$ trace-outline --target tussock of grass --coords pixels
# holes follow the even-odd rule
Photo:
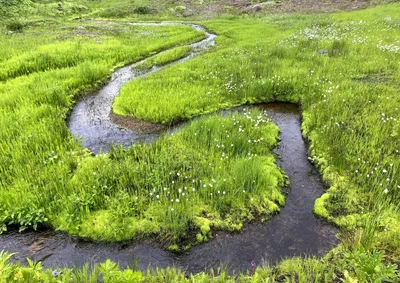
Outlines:
[[[276,165],[270,150],[277,142],[278,128],[258,111],[253,111],[246,114],[223,117],[214,116],[196,121],[171,136],[166,136],[148,146],[144,144],[135,146],[126,150],[117,149],[108,155],[89,159],[77,169],[67,187],[68,193],[60,199],[63,206],[59,208],[55,221],[58,227],[71,233],[94,238],[100,240],[118,240],[142,237],[154,234],[159,234],[173,244],[207,241],[212,235],[212,230],[240,230],[242,223],[260,215],[267,217],[279,211],[278,205],[284,205],[284,198],[279,189],[284,183],[284,177]]]

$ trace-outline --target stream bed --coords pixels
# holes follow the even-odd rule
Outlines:
[[[211,268],[225,267],[230,273],[249,270],[253,260],[259,265],[264,263],[273,264],[284,258],[295,256],[313,255],[322,256],[337,244],[336,230],[324,220],[316,218],[312,212],[315,200],[323,194],[324,186],[319,174],[307,158],[307,147],[301,136],[301,115],[298,105],[273,103],[254,106],[262,108],[266,113],[280,128],[280,142],[275,151],[280,158],[277,164],[286,171],[290,182],[286,204],[279,213],[264,223],[255,222],[245,224],[239,233],[217,232],[209,242],[193,247],[188,251],[178,254],[167,251],[161,248],[154,242],[125,241],[116,243],[96,242],[49,230],[42,231],[8,232],[0,236],[0,250],[16,253],[11,260],[26,263],[27,256],[35,261],[41,261],[44,266],[50,267],[81,266],[87,263],[104,262],[107,258],[118,263],[121,267],[132,266],[144,271],[148,268],[165,268],[169,266],[177,266],[189,273],[196,273]],[[150,142],[166,132],[167,128],[152,129],[153,125],[145,125],[150,131],[133,131],[124,129],[113,122],[110,115],[112,102],[126,82],[158,70],[164,67],[153,68],[145,74],[135,75],[131,65],[117,70],[113,73],[111,81],[101,89],[98,95],[86,97],[76,104],[68,123],[71,132],[74,136],[82,138],[82,145],[88,148],[94,153],[107,152],[111,144],[127,146],[140,141]],[[206,49],[214,44],[215,35],[208,33],[206,39],[192,45],[193,51],[189,56],[179,60],[173,64],[184,61],[196,55],[199,49]],[[193,24],[193,28],[205,30]]]

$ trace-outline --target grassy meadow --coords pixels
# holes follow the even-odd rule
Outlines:
[[[346,229],[359,230],[375,221],[380,223],[373,235],[381,239],[375,243],[398,257],[400,239],[398,203],[400,194],[398,119],[399,97],[399,42],[396,36],[400,26],[400,19],[395,16],[399,9],[398,5],[381,7],[360,12],[326,15],[279,16],[255,19],[218,19],[205,22],[206,27],[218,34],[216,50],[193,59],[186,63],[171,67],[162,72],[126,84],[114,104],[114,113],[156,122],[167,123],[189,119],[200,114],[238,105],[275,101],[301,103],[303,118],[302,128],[304,137],[310,141],[310,160],[317,165],[330,188],[315,204],[315,213]],[[357,21],[349,20],[358,17]]]
[[[180,131],[163,137],[149,145],[139,144],[126,149],[113,148],[110,153],[94,156],[70,135],[67,125],[68,116],[77,100],[105,83],[115,68],[145,59],[136,68],[144,70],[171,62],[188,54],[187,44],[201,40],[206,35],[185,25],[167,26],[132,26],[128,21],[164,19],[194,20],[218,35],[215,47],[199,56],[126,84],[113,104],[113,112],[120,115],[163,124],[175,123],[234,106],[277,101],[301,104],[303,136],[310,144],[309,160],[316,165],[329,188],[315,203],[314,213],[340,228],[340,244],[323,258],[289,259],[274,267],[259,267],[250,273],[232,276],[220,271],[190,275],[173,268],[145,274],[131,269],[122,270],[109,260],[92,268],[64,269],[60,277],[34,263],[24,267],[9,262],[10,253],[0,253],[0,282],[96,282],[101,279],[108,282],[400,282],[395,263],[400,261],[400,95],[400,4],[382,5],[371,9],[333,14],[288,14],[224,16],[201,20],[181,17],[186,11],[175,1],[164,1],[155,12],[148,1],[135,1],[134,6],[123,0],[113,6],[105,1],[77,1],[61,3],[25,0],[0,7],[0,14],[5,20],[0,27],[0,231],[34,229],[45,226],[95,240],[115,241],[158,237],[170,250],[179,251],[209,240],[217,230],[238,231],[245,222],[255,219],[267,220],[286,203],[282,190],[287,183],[285,173],[278,167],[271,151],[278,143],[279,129],[259,109],[222,117],[214,114],[192,121]],[[22,10],[26,16],[18,18]]]

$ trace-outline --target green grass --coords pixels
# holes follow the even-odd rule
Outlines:
[[[399,258],[398,245],[393,243],[398,239],[400,224],[397,210],[400,197],[399,128],[399,67],[400,43],[396,36],[400,28],[399,5],[391,5],[358,12],[319,16],[277,16],[255,19],[218,19],[205,22],[206,27],[218,34],[216,50],[183,64],[172,66],[161,72],[126,84],[114,104],[114,113],[155,122],[168,123],[186,119],[222,108],[229,108],[237,105],[276,101],[293,102],[302,104],[303,124],[303,134],[310,142],[311,159],[320,169],[324,179],[332,188],[316,203],[315,212],[342,227],[351,230],[363,229],[377,209],[389,212],[379,225],[386,228],[385,233],[379,233],[384,240],[375,240],[376,244]],[[358,17],[358,22],[348,20],[353,17]]]
[[[33,25],[32,30],[25,30],[24,35],[7,34],[3,37],[9,40],[5,48],[14,47],[15,55],[2,61],[1,79],[5,82],[0,86],[2,114],[1,124],[2,150],[1,161],[2,185],[0,206],[2,231],[14,224],[22,230],[44,224],[78,235],[100,240],[118,240],[147,237],[157,233],[173,246],[178,244],[182,248],[211,239],[214,229],[239,230],[244,222],[260,215],[266,218],[280,210],[278,205],[284,205],[284,196],[279,192],[285,181],[270,152],[275,145],[279,129],[259,113],[249,113],[245,116],[229,118],[210,118],[205,121],[199,121],[172,137],[166,137],[149,146],[139,145],[127,151],[117,150],[106,156],[91,157],[69,134],[65,120],[74,102],[82,92],[102,83],[113,68],[155,54],[164,49],[201,39],[204,35],[187,26],[173,27],[138,27],[125,24],[87,23],[81,26],[68,25],[48,34],[39,26]],[[190,47],[179,46],[147,59],[154,64],[163,64],[186,55]],[[28,43],[19,38],[29,39],[39,31],[44,32],[44,40],[26,51]],[[220,136],[221,124],[225,123],[225,136]],[[59,37],[60,41],[50,42],[46,38]],[[227,150],[213,148],[217,146],[224,146]],[[77,35],[83,36],[82,40],[76,39]]]
[[[280,190],[285,180],[269,150],[276,144],[278,128],[257,113],[228,117],[211,116],[193,122],[179,133],[164,137],[149,146],[138,145],[126,150],[116,148],[110,154],[94,157],[70,136],[65,120],[79,96],[104,82],[115,67],[138,61],[173,47],[181,46],[149,59],[142,64],[164,64],[187,53],[186,43],[201,39],[203,35],[185,26],[163,27],[134,27],[122,23],[74,22],[48,18],[44,20],[21,20],[23,27],[10,32],[10,23],[4,22],[0,37],[0,81],[0,224],[2,231],[13,225],[23,229],[43,224],[78,235],[104,240],[116,240],[161,235],[174,248],[186,248],[209,239],[214,229],[239,230],[242,223],[260,215],[267,218],[285,203]],[[208,53],[127,84],[112,106],[117,114],[155,122],[172,123],[237,105],[276,101],[301,103],[303,136],[310,141],[310,158],[318,167],[330,189],[316,202],[314,212],[341,227],[341,245],[322,260],[289,260],[275,268],[258,269],[258,279],[245,277],[244,281],[283,280],[290,282],[330,282],[337,279],[347,282],[365,282],[396,281],[394,268],[385,261],[400,259],[400,217],[398,204],[400,199],[399,97],[400,79],[399,3],[363,11],[318,15],[275,15],[268,17],[224,17],[202,22],[208,29],[218,34],[216,47]],[[162,270],[157,276],[192,282],[233,279],[200,274],[185,280],[178,270]],[[19,276],[20,266],[8,264],[3,254],[4,279]],[[98,16],[108,7],[97,1],[90,12]],[[83,283],[88,272],[75,270]],[[132,271],[126,271],[127,276],[142,276]]]
[[[194,31],[189,27],[134,27],[124,24],[88,24],[84,25],[53,23],[54,31],[45,30],[40,22],[21,34],[2,34],[0,42],[4,50],[10,50],[11,56],[3,55],[1,76],[4,81],[0,86],[1,128],[0,132],[2,153],[0,159],[1,226],[4,230],[8,224],[18,225],[22,229],[46,222],[50,218],[47,214],[49,205],[60,201],[61,193],[74,174],[77,163],[88,154],[72,139],[66,126],[65,120],[75,101],[83,92],[103,83],[114,68],[143,58],[180,44],[196,41],[203,37],[203,33]]]
[[[276,165],[270,150],[276,144],[278,128],[258,111],[253,111],[243,116],[221,117],[215,116],[197,121],[171,136],[165,136],[148,146],[144,144],[135,146],[128,150],[116,149],[108,155],[88,159],[78,167],[60,199],[60,204],[52,208],[54,215],[52,221],[58,228],[75,234],[100,240],[119,240],[143,237],[157,234],[172,244],[185,248],[186,244],[207,241],[212,235],[212,230],[240,230],[243,222],[260,215],[266,217],[280,210],[278,205],[284,205],[284,197],[279,191],[284,182],[282,174]]]
[[[143,61],[138,63],[133,67],[138,71],[142,71],[140,72],[146,71],[150,69],[154,66],[162,66],[178,60],[187,56],[190,54],[191,48],[188,46],[180,46],[182,47],[177,47],[166,51],[156,55]]]
[[[322,259],[312,258],[303,259],[299,258],[286,259],[274,267],[266,266],[256,266],[253,271],[252,267],[246,272],[238,274],[229,274],[222,268],[194,274],[187,274],[177,268],[156,269],[152,271],[142,272],[131,268],[121,269],[117,264],[109,260],[92,266],[86,265],[80,268],[62,268],[52,269],[44,268],[41,264],[30,261],[28,266],[10,263],[11,254],[0,252],[0,282],[80,282],[85,283],[102,281],[106,283],[141,282],[147,283],[154,282],[181,282],[190,283],[213,282],[244,282],[258,283],[265,282],[297,282],[301,283],[316,282],[380,282],[397,282],[398,274],[394,265],[385,263],[381,252],[370,252],[361,249],[350,252],[345,252],[343,256],[339,256],[337,252],[332,252]],[[59,275],[54,276],[54,272]]]

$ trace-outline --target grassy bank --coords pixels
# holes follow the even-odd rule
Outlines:
[[[134,268],[121,269],[117,264],[109,260],[100,264],[88,265],[81,268],[63,268],[51,269],[45,268],[39,263],[30,262],[28,267],[17,264],[12,264],[9,259],[12,255],[8,253],[0,253],[0,282],[80,282],[85,283],[101,281],[107,283],[116,282],[120,283],[127,282],[167,282],[197,283],[206,282],[247,282],[255,283],[268,282],[297,282],[301,283],[314,282],[322,282],[326,283],[335,282],[398,282],[398,274],[396,274],[396,266],[384,263],[383,252],[371,252],[356,249],[352,251],[339,249],[327,255],[324,259],[308,258],[304,259],[298,258],[288,259],[273,267],[267,266],[259,266],[254,263],[249,263],[249,269],[246,273],[228,274],[224,268],[193,274],[188,274],[177,268],[169,268],[143,272],[139,271]]]

